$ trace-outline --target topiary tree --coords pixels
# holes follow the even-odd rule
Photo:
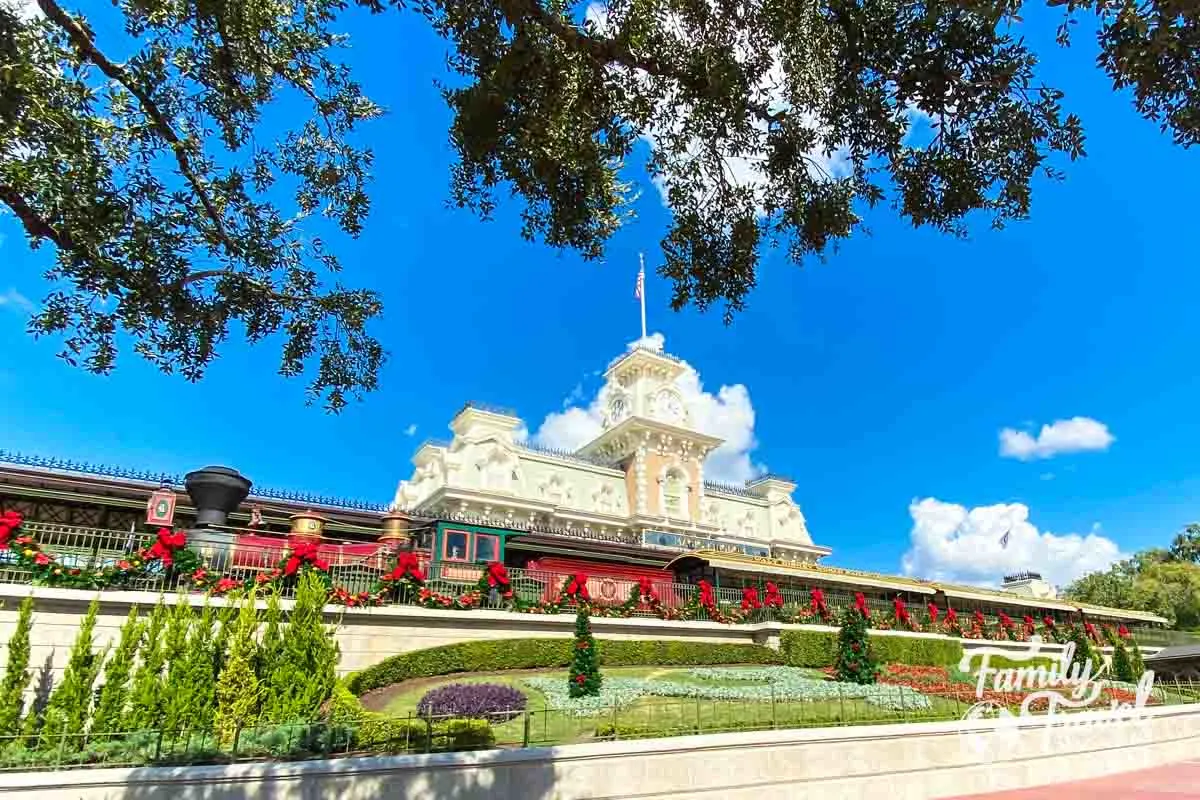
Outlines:
[[[599,696],[602,685],[602,678],[598,664],[599,654],[591,631],[588,605],[580,602],[577,613],[573,651],[568,681],[569,697]]]
[[[846,608],[842,616],[835,663],[835,674],[838,681],[860,684],[875,684],[880,667],[872,656],[868,633],[868,619],[858,608]]]
[[[30,632],[32,624],[33,600],[32,596],[27,596],[20,604],[16,628],[9,640],[6,667],[3,679],[0,683],[0,737],[16,735],[19,731],[21,718],[24,707],[24,694],[28,686],[31,676],[29,669],[30,651]]]
[[[86,728],[93,699],[93,687],[105,654],[96,654],[93,649],[93,635],[99,608],[98,596],[90,604],[73,645],[67,665],[63,673],[61,681],[51,694],[38,744],[43,748],[58,744],[60,739],[78,737]]]
[[[264,678],[266,685],[263,700],[263,718],[270,723],[307,722],[317,718],[319,708],[331,694],[335,682],[338,653],[332,630],[324,624],[323,609],[329,593],[321,576],[313,572],[305,572],[300,578],[297,589],[295,604],[282,631],[278,653],[270,656],[274,661],[270,674]]]
[[[163,708],[163,689],[161,677],[165,659],[163,636],[170,613],[161,598],[150,617],[141,651],[141,660],[134,674],[127,725],[126,729],[132,731],[150,729],[161,724]]]
[[[1096,651],[1090,638],[1082,626],[1072,624],[1067,633],[1067,641],[1075,644],[1074,654],[1068,669],[1077,668],[1081,675],[1087,664],[1091,664],[1090,670],[1092,675],[1096,674],[1103,663],[1101,655]]]
[[[226,659],[216,685],[216,703],[213,725],[219,746],[231,747],[241,728],[257,719],[262,691],[255,669],[258,647],[256,637],[258,622],[255,595],[252,589],[244,598],[227,637]]]
[[[145,629],[143,622],[138,619],[138,607],[133,605],[121,630],[118,646],[105,667],[103,684],[99,692],[96,709],[90,729],[93,733],[123,731],[128,724],[124,714],[130,691],[130,678],[133,671],[138,648]]]

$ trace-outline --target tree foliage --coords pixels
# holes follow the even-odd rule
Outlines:
[[[674,307],[723,305],[726,318],[743,307],[766,246],[783,246],[793,263],[824,254],[862,227],[862,207],[887,202],[912,223],[959,234],[977,212],[998,226],[1027,215],[1038,175],[1056,176],[1055,156],[1073,159],[1085,153],[1082,122],[1062,107],[1063,93],[1046,82],[1021,27],[1022,0],[750,0],[610,0],[602,5],[529,0],[354,0],[374,13],[398,8],[418,14],[449,43],[452,78],[442,90],[451,111],[452,201],[487,218],[507,191],[523,206],[523,236],[596,259],[631,210],[631,192],[619,172],[641,137],[653,144],[646,172],[667,193],[673,219],[662,241],[661,273],[674,282]],[[114,368],[119,332],[133,337],[135,350],[163,369],[198,379],[236,325],[251,342],[281,337],[283,375],[309,374],[309,395],[333,409],[376,384],[384,350],[366,329],[382,307],[376,293],[337,284],[338,260],[320,235],[329,229],[357,236],[367,219],[371,151],[355,142],[359,126],[379,114],[339,57],[345,38],[336,33],[347,0],[275,0],[271,2],[114,0],[112,9],[69,10],[57,0],[36,0],[39,15],[0,11],[0,199],[19,220],[32,246],[53,246],[52,291],[30,325],[36,334],[63,335],[65,358],[99,373]],[[1136,109],[1187,147],[1200,141],[1200,9],[1186,0],[1047,0],[1063,10],[1059,41],[1067,45],[1076,18],[1093,16],[1102,68],[1117,89],[1130,88]],[[912,136],[917,118],[932,122],[928,137]],[[278,119],[267,113],[284,102],[296,111]]]
[[[1107,571],[1087,574],[1066,587],[1064,596],[1075,600],[1118,608],[1147,611],[1169,619],[1179,629],[1190,629],[1200,627],[1200,549],[1200,526],[1193,524],[1174,537],[1170,548],[1152,548],[1136,553],[1131,559],[1112,565]]]
[[[158,727],[162,721],[164,703],[162,673],[166,657],[166,651],[163,640],[170,613],[161,597],[148,621],[144,642],[141,648],[139,663],[134,674],[127,725],[127,730],[144,730]]]

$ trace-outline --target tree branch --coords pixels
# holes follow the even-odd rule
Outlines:
[[[615,63],[631,68],[641,70],[653,76],[669,78],[680,84],[687,83],[679,70],[649,55],[636,55],[627,46],[613,38],[597,37],[585,33],[548,10],[537,0],[501,0],[501,6],[506,20],[514,29],[519,28],[524,21],[531,20],[551,33],[570,49],[605,64]],[[749,111],[767,123],[778,122],[788,115],[786,110],[771,112],[767,106],[746,97],[746,106]]]
[[[214,205],[201,180],[192,167],[185,143],[176,134],[170,123],[149,94],[138,85],[124,68],[114,63],[97,49],[89,33],[73,19],[53,0],[37,0],[38,5],[47,17],[65,31],[80,53],[99,68],[106,76],[122,85],[137,98],[146,114],[152,121],[157,132],[171,147],[182,175],[188,180],[214,226],[217,237],[232,256],[240,257],[241,249],[226,232],[223,218]]]
[[[27,233],[34,237],[50,239],[62,252],[75,252],[75,244],[69,234],[58,230],[38,214],[13,187],[0,183],[0,199],[11,208],[21,222]]]

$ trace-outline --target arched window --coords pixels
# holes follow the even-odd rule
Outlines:
[[[670,469],[665,476],[663,486],[663,502],[665,515],[673,517],[684,517],[684,497],[686,490],[686,477],[679,469]]]

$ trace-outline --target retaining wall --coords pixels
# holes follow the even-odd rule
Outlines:
[[[326,608],[326,619],[336,626],[336,638],[342,653],[338,669],[343,673],[362,669],[398,653],[472,640],[539,637],[571,637],[574,631],[574,615],[516,614],[499,610],[446,611],[407,606],[353,609],[331,606]],[[80,623],[93,596],[102,600],[94,636],[97,650],[115,641],[132,605],[148,610],[158,602],[159,596],[150,592],[86,591],[2,583],[0,591],[0,664],[16,622],[18,604],[31,592],[35,598],[35,622],[31,637],[31,669],[37,669],[49,659],[56,677],[65,666]],[[778,648],[780,634],[787,629],[833,630],[824,626],[794,625],[771,622],[748,625],[731,625],[694,621],[666,621],[654,618],[596,618],[592,620],[593,631],[599,638],[638,640],[653,639],[724,643],[755,643]],[[1022,651],[1028,648],[1024,643],[961,640],[965,648],[985,646]],[[899,631],[872,631],[870,635],[942,639],[942,635]],[[188,602],[199,606],[205,601],[202,595],[182,595]],[[1044,645],[1045,652],[1060,652],[1060,645]],[[166,595],[165,602],[174,604],[181,595]],[[212,598],[213,606],[227,603],[223,598]],[[282,601],[286,609],[292,601]]]
[[[1159,766],[1192,758],[1200,742],[1200,705],[1146,709],[1143,722],[1108,722],[1098,713],[1077,714],[1074,727],[1048,732],[1044,727],[1004,728],[997,721],[882,725],[834,729],[788,730],[576,745],[554,748],[286,763],[183,768],[110,769],[0,775],[0,798],[43,800],[306,800],[333,796],[342,800],[685,800],[751,800],[816,797],[826,800],[929,800],[1043,785]]]

